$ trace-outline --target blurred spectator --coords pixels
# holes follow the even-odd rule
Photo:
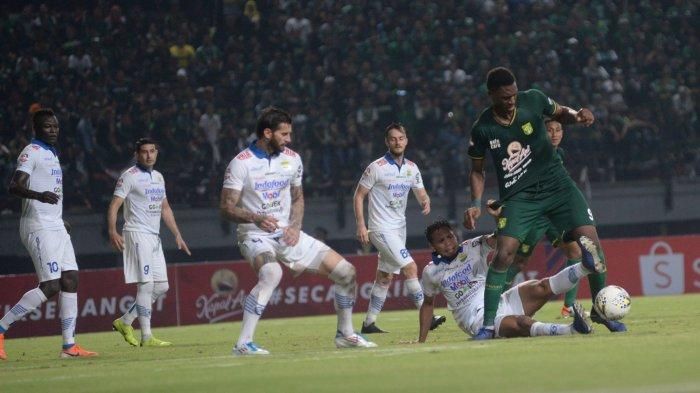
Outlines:
[[[219,16],[216,7],[194,7],[182,2],[98,2],[32,5],[15,2],[0,5],[0,176],[13,169],[17,154],[31,137],[27,109],[32,104],[54,107],[63,128],[59,143],[67,178],[76,179],[67,208],[102,209],[113,190],[113,175],[130,164],[124,153],[138,137],[150,136],[161,142],[160,166],[166,177],[180,177],[168,192],[170,202],[204,206],[216,203],[223,164],[253,140],[256,114],[268,104],[290,109],[295,120],[293,148],[304,153],[307,196],[335,198],[341,207],[344,185],[355,183],[363,167],[385,149],[381,131],[391,121],[402,121],[410,134],[409,158],[421,162],[429,191],[450,196],[450,209],[466,191],[466,145],[470,127],[487,103],[483,82],[487,71],[498,64],[513,68],[522,89],[537,87],[558,101],[593,108],[597,118],[595,126],[580,132],[574,127],[565,140],[570,173],[591,183],[664,178],[668,172],[679,178],[693,178],[700,169],[700,145],[697,108],[699,39],[696,2],[669,1],[619,2],[592,0],[560,7],[554,1],[446,1],[408,2],[399,0],[342,2],[223,0]],[[20,203],[1,194],[0,208],[18,209]]]

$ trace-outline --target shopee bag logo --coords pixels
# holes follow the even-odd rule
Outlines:
[[[642,283],[642,290],[644,295],[658,295],[681,294],[684,292],[684,254],[680,253],[674,253],[672,249],[668,243],[663,241],[657,241],[652,246],[648,255],[641,255],[639,258]]]

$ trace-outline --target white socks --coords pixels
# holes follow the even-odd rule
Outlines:
[[[408,291],[408,296],[413,302],[416,308],[420,309],[423,303],[424,298],[424,294],[418,278],[409,279],[405,280],[405,286]]]
[[[43,292],[37,287],[25,293],[18,303],[10,309],[10,310],[0,321],[0,334],[8,330],[11,324],[20,319],[40,306],[47,299]]]
[[[549,280],[550,287],[553,293],[557,295],[564,293],[575,286],[581,278],[589,274],[589,272],[583,267],[581,263],[576,264],[565,268],[555,275],[550,277]]]
[[[241,347],[249,342],[253,341],[254,332],[258,322],[273,292],[278,285],[282,277],[282,270],[279,263],[266,263],[260,269],[258,273],[258,282],[246,298],[244,306],[244,311],[241,331],[236,346]]]
[[[152,336],[151,329],[152,301],[154,286],[154,282],[145,282],[141,283],[138,283],[138,289],[135,304],[143,342]]]
[[[366,326],[376,321],[378,315],[381,311],[383,307],[387,294],[389,288],[389,284],[385,285],[375,280],[372,289],[371,289],[369,305],[364,324]]]
[[[151,298],[151,304],[155,303],[156,301],[168,291],[169,285],[167,281],[159,281],[154,283],[153,290]],[[122,315],[121,319],[124,323],[128,325],[132,325],[134,320],[138,317],[136,307],[136,303],[135,301],[129,309],[128,309],[126,313]]]
[[[530,336],[545,336],[568,335],[572,334],[576,331],[573,330],[573,325],[569,325],[557,324],[538,322],[534,322],[531,327],[530,332]]]
[[[72,347],[75,343],[75,332],[78,312],[77,297],[77,293],[73,293],[61,291],[59,296],[60,304],[59,316],[61,321],[61,327],[63,339],[63,348],[66,349]]]
[[[356,297],[356,272],[353,265],[343,259],[336,266],[333,271],[329,274],[329,278],[335,283],[334,290],[335,295],[334,304],[337,315],[337,330],[347,337],[354,334],[352,323],[352,312]]]

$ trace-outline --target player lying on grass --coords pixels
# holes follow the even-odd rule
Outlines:
[[[433,250],[432,261],[424,268],[422,279],[425,299],[419,313],[419,342],[425,342],[429,329],[433,314],[435,296],[441,293],[446,299],[460,328],[471,336],[475,335],[483,323],[484,313],[484,289],[489,262],[487,257],[496,248],[496,238],[492,235],[479,236],[459,244],[453,228],[447,221],[436,221],[425,230],[426,237]],[[591,273],[604,270],[605,266],[601,261],[596,266],[592,263],[584,262],[566,268],[555,275],[541,280],[530,280],[508,290],[501,295],[495,320],[495,337],[512,337],[566,335],[575,333],[588,334],[592,329],[581,305],[577,303],[573,306],[574,322],[568,325],[537,322],[532,317],[552,296],[564,293],[575,286],[581,278]]]

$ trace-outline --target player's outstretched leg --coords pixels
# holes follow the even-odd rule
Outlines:
[[[353,265],[348,262],[344,259],[340,259],[328,276],[334,283],[335,300],[334,303],[338,319],[336,335],[334,341],[337,348],[370,348],[378,346],[374,343],[367,340],[362,336],[354,332],[352,326],[352,309],[355,303],[356,293],[356,271]]]
[[[582,264],[592,273],[589,277],[589,282],[591,286],[591,295],[594,300],[597,293],[605,282],[605,275],[606,270],[604,258],[599,246],[592,240],[586,236],[582,236],[577,240],[582,252]],[[623,322],[606,320],[598,314],[594,307],[591,309],[591,321],[602,324],[611,332],[624,332],[628,330]],[[594,266],[596,270],[591,270],[590,266]]]
[[[573,329],[577,332],[581,334],[588,334],[592,332],[592,326],[590,322],[586,317],[585,311],[583,307],[580,303],[574,303],[572,307],[572,312],[574,320],[572,324]]]
[[[266,256],[270,261],[262,265],[258,272],[258,282],[246,298],[244,306],[244,312],[241,330],[238,340],[232,352],[237,356],[260,355],[268,355],[270,352],[258,346],[253,340],[255,329],[260,318],[272,294],[282,278],[282,270],[279,264],[275,261],[272,255]]]

